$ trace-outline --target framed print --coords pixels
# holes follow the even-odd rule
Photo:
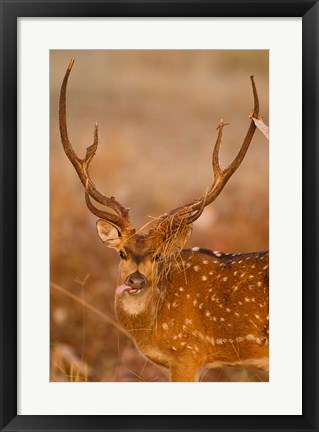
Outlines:
[[[316,275],[317,159],[316,154],[318,87],[318,2],[178,2],[97,2],[2,2],[2,113],[1,172],[2,176],[1,289],[1,430],[198,430],[318,430],[317,396],[317,279]]]
[[[268,169],[268,140],[261,134],[254,136],[254,150],[249,151],[255,127],[254,120],[243,118],[249,137],[238,128],[228,140],[240,142],[234,164],[220,172],[217,167],[221,160],[213,165],[215,181],[211,182],[211,173],[200,166],[211,146],[201,145],[207,138],[199,137],[190,142],[185,124],[191,124],[193,129],[210,129],[211,118],[215,117],[219,123],[214,153],[225,135],[219,157],[227,157],[226,122],[218,119],[219,101],[212,112],[211,100],[223,100],[231,83],[246,77],[246,84],[233,100],[237,102],[236,110],[226,117],[232,117],[242,110],[240,101],[253,100],[263,112],[263,121],[268,122],[268,86],[269,52],[265,50],[80,50],[73,52],[62,50],[50,50],[51,106],[56,106],[61,86],[59,123],[56,110],[51,109],[51,270],[51,336],[50,381],[63,382],[74,379],[90,382],[165,382],[169,380],[188,381],[268,381],[269,324],[268,295]],[[101,82],[87,71],[84,80],[92,83],[93,100],[111,104],[102,108],[108,118],[107,136],[102,137],[103,126],[94,131],[101,143],[96,151],[96,162],[90,170],[93,176],[105,178],[105,172],[112,172],[107,181],[107,187],[114,190],[115,199],[104,199],[104,212],[87,202],[93,214],[102,216],[97,222],[97,242],[87,235],[88,213],[75,208],[83,203],[83,191],[79,189],[80,201],[74,196],[79,186],[77,177],[69,167],[67,155],[74,165],[75,146],[69,146],[72,123],[70,92],[73,78],[80,65],[89,65],[101,79],[107,73],[112,87],[102,89]],[[192,207],[169,211],[167,216],[135,215],[137,209],[145,209],[151,215],[174,206],[181,198],[186,183],[190,194],[201,190],[200,183],[212,183],[206,206],[196,214]],[[259,211],[243,218],[240,202],[245,180],[238,171],[247,146],[246,164],[247,188],[252,188],[251,207],[256,200]],[[77,240],[82,246],[84,263],[77,257],[71,271],[68,259],[60,261],[68,244],[78,247]],[[240,233],[254,232],[258,254],[237,253],[246,247]],[[90,305],[104,304],[104,337],[100,327],[100,313],[95,317],[86,313]],[[236,184],[220,192],[224,198],[217,206],[217,183],[224,187],[236,173]],[[120,201],[136,193],[131,211],[126,211]],[[106,158],[101,160],[99,175],[97,162],[104,141],[108,142]],[[79,134],[71,142],[80,143],[83,132],[81,114],[76,114],[81,122],[75,128]],[[196,125],[193,110],[200,112],[199,119],[207,118],[208,126]],[[99,265],[97,259],[89,275],[88,255],[94,257],[103,256]],[[84,163],[76,170],[85,185]],[[219,82],[208,98],[207,90],[211,81]],[[119,283],[113,270],[120,256]],[[93,274],[108,287],[98,288],[100,282],[89,281]],[[217,238],[208,240],[206,233],[214,228]],[[190,176],[196,153],[198,172]],[[222,229],[228,218],[233,220],[232,229]],[[92,186],[92,198],[99,199],[100,191]],[[110,121],[117,109],[120,124]],[[78,308],[70,294],[78,297],[80,287],[84,298],[77,297]],[[249,78],[249,68],[255,68],[258,76]],[[119,186],[111,178],[124,178],[124,184]],[[67,71],[62,85],[61,73],[63,66]],[[160,167],[164,165],[167,172],[163,180]],[[117,209],[115,216],[107,209],[109,205]],[[161,133],[153,128],[162,123]],[[118,322],[112,322],[113,308]],[[76,315],[71,321],[67,316],[71,312]],[[151,124],[150,129],[135,124]],[[118,99],[110,96],[115,88]],[[190,112],[184,111],[187,104],[192,107]],[[76,256],[77,252],[68,251],[67,255]],[[208,360],[199,360],[204,352]],[[74,100],[82,96],[75,91]],[[219,328],[210,334],[214,324]],[[219,250],[233,251],[224,255]],[[63,140],[61,148],[59,127]],[[208,69],[207,82],[203,78]],[[142,136],[133,137],[142,130]],[[131,145],[121,146],[127,140]],[[77,275],[74,281],[70,271]],[[241,334],[234,328],[241,327]]]

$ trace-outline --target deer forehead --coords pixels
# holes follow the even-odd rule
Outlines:
[[[147,258],[149,255],[154,254],[159,245],[158,240],[153,238],[154,237],[149,237],[145,234],[136,234],[128,238],[123,237],[122,246],[128,254],[133,258],[139,257],[141,259]]]

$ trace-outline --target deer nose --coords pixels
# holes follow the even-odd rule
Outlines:
[[[137,272],[135,272],[129,276],[126,282],[126,284],[130,286],[135,289],[140,289],[144,287],[146,283],[146,279],[141,273]]]

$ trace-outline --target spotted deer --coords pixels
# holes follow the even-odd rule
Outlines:
[[[95,125],[93,144],[87,148],[86,156],[82,159],[77,156],[68,138],[66,112],[66,91],[69,76],[74,62],[72,58],[65,74],[61,88],[59,107],[59,119],[61,139],[65,153],[73,165],[84,187],[86,203],[90,211],[99,218],[97,222],[97,233],[105,245],[116,250],[120,258],[118,283],[115,293],[115,307],[117,320],[131,336],[140,352],[148,359],[167,371],[171,381],[196,381],[202,368],[230,365],[249,365],[268,370],[268,307],[269,303],[268,252],[238,253],[225,253],[199,248],[183,249],[190,235],[192,223],[199,218],[205,207],[214,201],[243,160],[252,140],[256,127],[252,119],[239,152],[231,164],[225,169],[220,166],[219,155],[223,131],[226,124],[222,121],[219,123],[216,142],[213,150],[212,161],[214,180],[211,186],[202,197],[162,215],[137,231],[129,222],[129,209],[124,207],[113,197],[104,196],[95,186],[89,175],[89,167],[98,147],[98,125]],[[259,118],[259,102],[253,75],[251,81],[254,100],[254,109],[251,119]],[[103,209],[96,207],[91,200],[103,205]]]

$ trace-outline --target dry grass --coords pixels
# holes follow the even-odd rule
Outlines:
[[[117,325],[114,316],[114,292],[116,284],[118,257],[101,243],[95,231],[95,218],[86,208],[83,188],[61,147],[58,126],[58,98],[60,85],[70,58],[75,57],[75,64],[69,82],[67,107],[70,139],[78,154],[83,155],[86,147],[92,143],[94,123],[99,122],[100,144],[92,166],[91,177],[99,189],[107,195],[114,195],[125,207],[131,207],[132,222],[137,228],[173,208],[203,195],[207,186],[212,183],[211,154],[216,135],[216,128],[221,117],[230,124],[224,135],[221,153],[222,164],[226,165],[233,158],[240,146],[248,125],[253,105],[249,76],[254,73],[259,93],[264,121],[268,124],[268,53],[259,51],[154,51],[52,51],[50,85],[51,101],[51,279],[54,283],[51,287],[51,381],[162,381],[167,380],[159,370],[137,353],[132,342]],[[242,165],[227,185],[218,200],[207,208],[196,223],[187,246],[199,246],[227,252],[242,252],[268,249],[268,143],[260,133],[256,133],[250,149]],[[260,372],[229,368],[206,372],[202,379],[209,381],[267,380]]]

